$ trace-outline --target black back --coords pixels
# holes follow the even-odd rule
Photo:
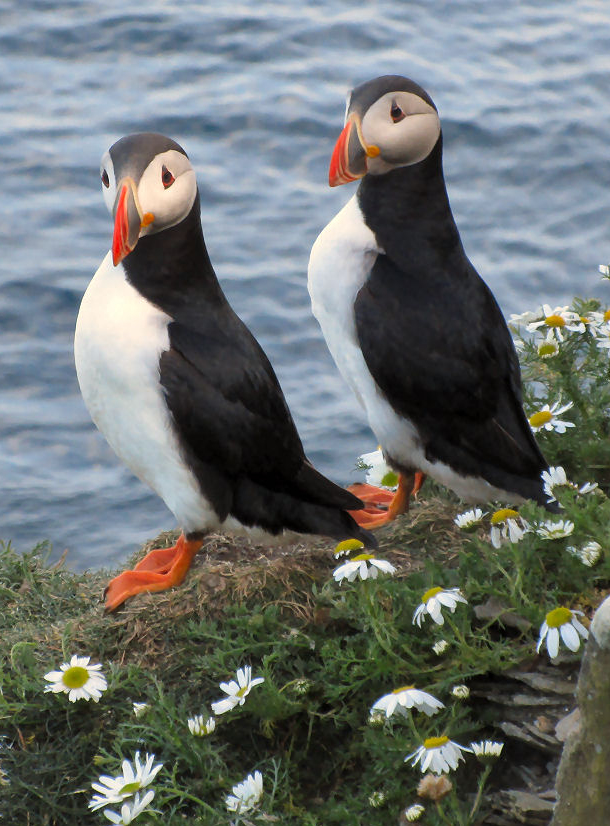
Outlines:
[[[442,136],[432,151],[421,163],[396,169],[382,176],[367,175],[362,181],[357,195],[365,220],[385,253],[378,256],[368,279],[356,297],[355,312],[358,337],[369,370],[395,410],[412,421],[420,432],[427,459],[446,463],[463,476],[481,476],[495,486],[546,504],[539,473],[548,466],[536,443],[522,408],[519,363],[510,334],[494,297],[465,255],[449,204],[442,169]]]

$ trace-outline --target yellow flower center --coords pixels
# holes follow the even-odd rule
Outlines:
[[[338,543],[334,551],[335,555],[340,554],[344,552],[350,552],[364,547],[364,543],[362,541],[352,538]]]
[[[130,795],[137,791],[142,787],[139,781],[135,781],[124,785],[119,791],[120,794]]]
[[[540,427],[546,424],[553,419],[552,412],[543,410],[535,413],[529,418],[530,425],[533,427]]]
[[[551,628],[557,628],[572,620],[572,612],[568,609],[562,606],[561,606],[554,609],[547,614],[546,619],[547,625]]]
[[[553,314],[545,318],[545,324],[550,327],[565,327],[565,321],[563,317],[559,315]]]
[[[375,558],[374,554],[366,554],[364,553],[351,557],[351,561],[367,561]]]
[[[435,596],[443,590],[441,587],[433,587],[424,593],[422,599],[422,603],[426,604],[428,600]]]
[[[398,475],[392,471],[388,471],[382,478],[381,481],[381,485],[387,487],[394,487],[398,485]]]
[[[604,317],[604,322],[610,321],[610,309],[609,309],[605,311],[604,314],[603,319]]]
[[[77,666],[72,666],[65,671],[62,678],[62,681],[65,686],[71,689],[81,688],[85,685],[89,678],[89,674],[86,668]]]
[[[514,519],[518,517],[518,512],[512,509],[504,508],[505,509],[500,509],[494,512],[491,517],[491,524],[494,525],[502,524],[509,519]]]
[[[558,353],[558,347],[555,343],[551,342],[545,342],[538,346],[538,353],[541,357],[548,356]]]
[[[585,323],[583,324],[588,324],[590,323],[590,319],[589,318],[584,316],[580,316],[579,318],[581,322]]]
[[[406,685],[408,686],[403,686],[399,688],[394,689],[391,694],[399,694],[405,691],[414,689],[415,685]]]
[[[249,687],[248,685],[242,687],[236,692],[236,696],[241,698],[248,693]]]
[[[426,750],[438,748],[444,745],[449,742],[449,738],[446,736],[439,737],[433,737],[425,739],[423,745]]]

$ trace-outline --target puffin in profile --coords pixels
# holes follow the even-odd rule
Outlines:
[[[275,535],[285,530],[326,535],[336,539],[357,538],[369,547],[377,546],[374,537],[356,523],[347,511],[362,508],[362,501],[321,475],[307,459],[276,375],[262,348],[229,305],[214,272],[204,241],[195,171],[182,147],[172,139],[156,133],[139,133],[122,138],[103,155],[101,166],[102,192],[114,222],[112,246],[89,285],[80,306],[75,333],[75,364],[83,399],[96,426],[131,471],[160,495],[184,531],[173,548],[152,550],[139,564],[113,579],[106,589],[106,609],[113,610],[129,597],[141,591],[159,591],[181,582],[208,531],[246,532],[256,528]]]
[[[453,490],[466,502],[533,500],[548,507],[540,472],[548,468],[523,411],[519,363],[509,330],[494,296],[466,256],[449,204],[443,173],[441,124],[436,106],[425,90],[410,79],[395,75],[378,77],[355,88],[348,99],[345,125],[332,154],[329,173],[330,187],[362,179],[355,195],[323,230],[312,248],[307,279],[313,311],[340,372],[364,409],[387,461],[399,474],[398,490],[386,510],[388,494],[365,485],[350,488],[370,505],[355,517],[361,525],[374,529],[407,509],[410,497],[426,474]]]

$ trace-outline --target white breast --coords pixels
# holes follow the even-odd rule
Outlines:
[[[117,454],[137,476],[159,494],[187,532],[218,527],[218,519],[201,493],[195,477],[184,463],[159,382],[159,357],[169,346],[167,327],[170,317],[147,301],[126,281],[123,266],[113,267],[110,252],[100,266],[84,295],[77,320],[74,345],[77,375],[84,401],[94,422]]]
[[[374,235],[365,222],[355,195],[320,233],[312,248],[308,271],[308,285],[313,313],[320,325],[330,351],[341,374],[366,412],[370,426],[385,453],[394,457],[405,466],[420,470],[451,488],[466,501],[484,502],[508,496],[480,478],[462,477],[442,462],[430,462],[425,455],[425,450],[415,426],[409,420],[395,412],[372,377],[361,351],[356,330],[354,303],[360,289],[367,279],[377,256],[385,252],[378,246]],[[514,493],[508,497],[515,501]],[[385,331],[379,330],[380,338]]]

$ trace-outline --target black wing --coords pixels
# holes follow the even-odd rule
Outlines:
[[[174,321],[169,324],[170,349],[162,354],[160,361],[160,379],[184,454],[195,474],[202,490],[222,520],[230,514],[246,525],[262,527],[274,533],[286,528],[302,532],[319,533],[342,538],[357,536],[370,545],[376,544],[367,532],[361,530],[344,510],[361,508],[362,502],[320,474],[306,459],[301,442],[276,376],[263,350],[237,316],[226,305],[219,319],[212,310],[186,322]]]
[[[355,305],[357,331],[364,357],[371,374],[396,411],[413,421],[422,437],[428,459],[444,461],[463,475],[481,475],[492,484],[539,500],[543,497],[539,475],[547,465],[536,443],[522,408],[519,364],[509,331],[493,295],[462,252],[451,268],[432,263],[425,274],[419,277],[402,269],[383,254],[378,256],[368,280],[358,294]]]

